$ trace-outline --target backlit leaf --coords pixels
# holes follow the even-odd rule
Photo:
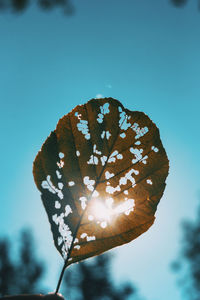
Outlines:
[[[35,182],[41,193],[42,200],[48,216],[56,247],[68,264],[99,254],[107,250],[131,241],[147,230],[154,222],[154,215],[159,201],[163,193],[169,166],[167,157],[161,142],[158,129],[145,113],[126,110],[120,102],[111,98],[93,99],[84,105],[77,106],[68,114],[59,120],[56,130],[52,132],[43,145],[34,162],[33,171]]]

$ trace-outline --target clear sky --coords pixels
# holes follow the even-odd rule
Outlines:
[[[127,278],[137,284],[142,295],[148,300],[182,300],[176,284],[176,277],[170,270],[169,265],[177,255],[179,249],[181,236],[180,221],[186,218],[194,218],[198,202],[199,180],[199,169],[200,140],[199,136],[200,86],[199,82],[200,74],[200,13],[197,9],[197,1],[191,0],[188,5],[180,9],[173,7],[168,0],[94,0],[74,1],[75,11],[74,16],[66,17],[58,10],[46,13],[40,11],[35,7],[31,7],[24,15],[0,14],[0,125],[1,132],[0,147],[1,184],[0,235],[10,236],[14,242],[21,227],[29,226],[33,229],[36,239],[38,253],[41,258],[45,258],[49,266],[46,282],[50,290],[55,289],[62,259],[54,246],[46,215],[32,177],[32,163],[43,142],[56,125],[59,118],[70,111],[75,105],[83,103],[99,94],[106,97],[110,96],[119,100],[129,109],[143,111],[156,123],[160,130],[162,140],[170,161],[170,171],[165,192],[158,207],[155,223],[148,232],[129,244],[115,250],[114,276],[120,282]]]

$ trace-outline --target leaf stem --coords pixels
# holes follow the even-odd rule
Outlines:
[[[63,277],[66,266],[66,260],[65,262],[61,272],[58,283],[56,289],[55,294],[57,294],[59,290]]]

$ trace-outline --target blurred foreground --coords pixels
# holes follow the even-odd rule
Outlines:
[[[135,287],[130,282],[125,282],[118,287],[113,281],[111,271],[111,264],[112,256],[107,253],[71,266],[66,272],[63,282],[61,291],[66,299],[75,300],[127,300],[129,299],[134,300],[145,299],[140,297]],[[33,235],[30,230],[23,230],[20,235],[20,247],[16,250],[8,239],[5,238],[0,240],[0,296],[8,295],[27,294],[44,294],[48,292],[42,284],[42,279],[45,272],[45,263],[37,258],[34,249]],[[192,300],[200,300],[200,206],[197,215],[195,221],[184,221],[182,227],[182,245],[179,257],[172,264],[173,271],[178,273],[179,285],[183,293],[183,299]]]
[[[91,300],[95,299],[118,300],[124,299],[125,300],[129,298],[136,300],[140,299],[135,287],[127,281],[120,286],[116,286],[112,279],[111,272],[111,256],[108,254],[104,254],[91,260],[82,262],[72,266],[66,272],[63,282],[61,292],[67,299],[76,300],[82,300],[84,299]],[[15,252],[9,240],[3,238],[0,242],[0,296],[24,294],[44,294],[48,292],[42,285],[42,278],[45,272],[44,263],[37,258],[34,251],[33,234],[28,230],[21,231],[20,242],[20,246],[15,256],[12,254]],[[13,259],[13,257],[17,257],[17,259]]]

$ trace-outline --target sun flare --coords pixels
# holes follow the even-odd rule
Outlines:
[[[112,215],[112,209],[110,208],[102,202],[100,201],[96,201],[92,207],[91,214],[93,215],[94,219],[101,221],[99,220],[105,220],[109,221]]]
[[[101,222],[101,227],[103,227],[103,228],[107,226],[107,222],[111,222],[112,221],[112,217],[121,214],[129,215],[131,211],[135,210],[134,209],[135,203],[134,199],[130,199],[126,198],[125,201],[114,207],[113,206],[114,200],[111,198],[107,198],[104,203],[101,199],[94,201],[93,203],[88,218],[90,221],[96,220],[97,222]]]

